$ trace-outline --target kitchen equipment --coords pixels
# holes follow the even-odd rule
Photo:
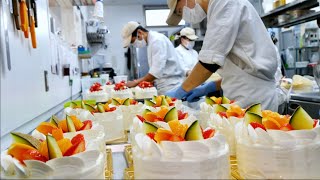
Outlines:
[[[33,13],[33,15],[35,23],[35,27],[38,27],[38,23],[37,12],[37,8],[36,1],[35,0],[31,0],[31,6]]]
[[[19,9],[18,3],[17,1],[19,0],[12,0],[13,15],[14,17],[16,28],[18,30],[20,30],[20,26],[19,15],[19,11],[18,13]]]

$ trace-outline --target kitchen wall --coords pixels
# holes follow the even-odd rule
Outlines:
[[[125,6],[115,5],[112,6],[108,5],[104,7],[104,16],[105,22],[107,26],[111,33],[107,35],[109,44],[107,49],[108,50],[104,51],[105,57],[105,62],[109,62],[112,63],[114,69],[116,70],[117,74],[128,74],[127,64],[124,53],[127,52],[127,49],[123,48],[122,43],[121,32],[122,28],[127,22],[131,21],[135,21],[140,22],[143,26],[145,25],[144,10],[142,5],[129,5]],[[146,28],[154,31],[168,31],[169,36],[174,32],[175,32],[181,28],[177,27],[167,27],[163,28]],[[84,8],[88,10],[88,15],[91,16],[93,9],[92,5]],[[83,9],[84,7],[80,8]]]
[[[71,64],[72,69],[79,66],[76,54],[65,44],[61,41],[59,41],[49,32],[49,17],[48,4],[47,0],[37,1],[39,27],[36,30],[37,42],[38,46],[36,50],[31,47],[30,39],[25,39],[22,32],[16,30],[6,1],[2,0],[0,8],[5,10],[0,17],[0,37],[1,35],[0,43],[1,83],[1,107],[0,111],[1,129],[1,150],[5,150],[11,142],[10,132],[13,131],[28,133],[34,129],[40,122],[48,120],[52,114],[59,112],[63,108],[63,104],[66,100],[70,100],[71,95],[77,95],[80,91],[80,76],[75,74],[71,76],[74,82],[72,88],[69,84],[69,76],[62,76],[62,64]],[[5,34],[6,27],[7,25],[9,45],[8,46],[9,54],[6,53]],[[48,71],[48,81],[49,91],[45,91],[45,84],[44,71]],[[58,65],[58,74],[52,74],[51,65]],[[8,70],[7,65],[7,58],[11,59],[12,70]],[[56,43],[53,43],[52,39],[56,39]],[[53,51],[55,49],[58,51]]]

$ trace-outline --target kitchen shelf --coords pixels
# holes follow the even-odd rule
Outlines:
[[[276,24],[275,19],[277,19],[279,15],[285,14],[287,11],[296,10],[304,10],[319,6],[319,2],[316,0],[297,0],[295,1],[290,3],[279,7],[261,16],[261,18],[266,26],[269,27],[288,27],[306,22],[320,18],[320,12],[316,12],[310,13],[286,22],[282,23],[277,23]]]
[[[81,59],[89,59],[93,56],[90,54],[78,54],[78,58]]]
[[[296,50],[307,49],[311,49],[315,48],[313,49],[320,48],[319,46],[305,46],[303,47],[290,47],[287,49],[292,50]]]

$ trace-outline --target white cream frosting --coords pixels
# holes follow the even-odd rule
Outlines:
[[[98,102],[107,102],[109,98],[109,95],[103,90],[99,91],[95,91],[93,92],[87,91],[87,92],[85,96],[85,99],[96,100]]]
[[[159,144],[152,140],[147,136],[139,132],[135,137],[136,145],[133,145],[133,154],[135,178],[140,179],[230,179],[230,170],[228,145],[226,143],[225,138],[221,135],[216,135],[212,138],[196,141],[189,141],[177,142],[163,141]]]
[[[123,120],[124,130],[129,130],[132,124],[134,117],[136,117],[137,114],[141,114],[143,109],[142,110],[143,104],[139,102],[138,104],[134,105],[125,106],[125,105],[118,106],[122,112],[123,116]]]
[[[104,127],[105,135],[105,141],[111,141],[122,138],[125,136],[124,131],[123,118],[123,114],[122,112],[118,107],[115,111],[102,113],[94,113],[95,121],[96,122]]]
[[[157,96],[158,92],[157,94],[157,89],[154,87],[145,88],[141,88],[137,86],[136,88],[135,86],[135,98],[138,99],[153,98],[153,96]]]
[[[201,102],[203,103],[200,103],[200,109],[199,116],[200,122],[199,120],[200,125],[204,128],[208,127],[208,120],[210,119],[210,115],[215,112],[215,110],[217,106],[217,104],[210,105],[205,102]],[[220,104],[227,108],[229,108],[231,104]]]
[[[99,131],[83,131],[86,143],[86,149],[84,152],[76,154],[72,156],[52,159],[44,163],[44,162],[33,160],[28,160],[24,161],[25,165],[21,164],[18,160],[7,154],[7,150],[1,153],[1,179],[11,179],[15,178],[24,179],[88,179],[104,179],[105,155],[105,148],[100,145],[105,135]],[[68,133],[63,135],[67,138],[72,139],[77,133]]]
[[[111,94],[111,91],[114,89],[115,85],[106,85],[102,86],[102,88],[107,94]]]
[[[316,179],[320,177],[320,173],[319,169],[320,163],[320,158],[319,154],[320,150],[320,128],[319,126],[311,130],[294,130],[290,131],[270,130],[265,131],[259,128],[253,129],[251,125],[245,127],[243,123],[236,124],[237,152],[238,168],[242,177],[252,179],[262,178],[267,179]]]
[[[64,114],[67,115],[72,116],[76,116],[79,120],[83,121],[88,120],[94,120],[95,117],[94,117],[90,111],[80,108],[75,108],[75,109],[68,107],[64,109]]]
[[[117,90],[117,91],[113,89],[111,91],[111,98],[118,98],[122,99],[129,98],[133,98],[133,94],[131,89],[127,88],[129,89],[119,90]]]
[[[243,122],[244,118],[230,117],[229,118],[221,117],[220,115],[213,113],[211,113],[210,116],[208,123],[207,121],[209,127],[213,128],[216,130],[217,130],[226,137],[228,143],[230,148],[230,155],[236,155],[236,147],[235,128],[237,123],[242,122]],[[207,119],[209,118],[207,117],[206,117]]]

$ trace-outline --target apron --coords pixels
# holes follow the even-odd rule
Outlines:
[[[226,59],[223,69],[221,73],[223,78],[221,85],[223,90],[223,94],[230,99],[234,99],[242,108],[246,108],[251,105],[255,103],[261,103],[263,110],[271,110],[277,113],[278,109],[278,94],[276,88],[276,83],[273,81],[267,81],[256,77],[249,74],[234,64],[230,59]]]

